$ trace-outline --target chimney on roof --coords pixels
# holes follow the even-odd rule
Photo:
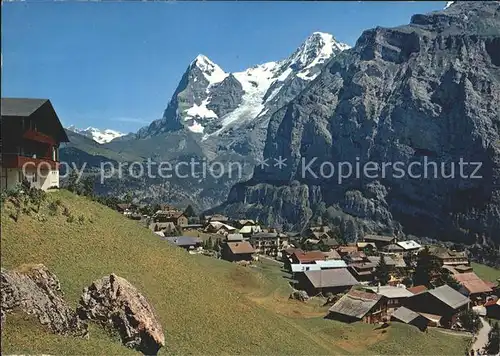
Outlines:
[[[378,282],[377,289],[377,294],[380,293],[380,288],[381,284],[382,283]]]

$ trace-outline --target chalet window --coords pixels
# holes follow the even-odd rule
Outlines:
[[[29,121],[29,128],[34,131],[37,131],[37,126],[35,121],[30,119],[28,119]]]

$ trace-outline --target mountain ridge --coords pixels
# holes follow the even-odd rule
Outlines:
[[[266,102],[272,99],[279,92],[279,83],[284,81],[293,71],[297,71],[297,76],[305,81],[313,80],[319,72],[319,66],[340,52],[349,48],[349,46],[336,41],[332,35],[320,32],[314,32],[288,58],[275,62],[268,62],[256,65],[240,72],[227,73],[219,66],[204,55],[200,54],[191,62],[183,76],[166,109],[162,118],[139,130],[137,137],[141,138],[167,131],[179,129],[186,127],[195,133],[204,133],[205,137],[211,134],[220,134],[226,127],[235,122],[248,120],[262,113]],[[220,110],[219,105],[211,105],[211,95],[217,95],[217,88],[226,87],[230,88],[223,93],[232,95],[224,110]],[[218,119],[222,122],[216,122],[210,132],[204,132],[205,127],[200,124],[200,120],[207,123],[208,119]],[[240,110],[228,117],[230,113],[236,109]],[[175,124],[168,121],[177,121]]]
[[[81,135],[88,137],[92,139],[96,142],[100,144],[108,143],[115,139],[125,136],[126,134],[110,129],[103,129],[103,130],[96,128],[90,126],[85,129],[80,129],[73,125],[69,125],[66,129]]]

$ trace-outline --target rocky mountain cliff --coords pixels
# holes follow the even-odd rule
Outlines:
[[[256,168],[252,180],[234,186],[226,203],[217,210],[263,220],[275,225],[283,225],[287,228],[299,228],[319,217],[335,222],[354,240],[364,231],[427,236],[456,240],[490,239],[500,240],[500,2],[455,2],[443,11],[414,15],[409,25],[392,28],[377,28],[365,31],[358,40],[355,47],[336,56],[308,87],[294,99],[271,116],[264,151],[265,164]],[[349,162],[354,170],[370,162],[380,164],[377,169],[339,180],[338,162]],[[381,164],[400,162],[406,173],[403,177],[388,169],[386,174],[381,174]],[[427,179],[412,172],[407,166],[421,167],[431,161],[437,164],[428,166]],[[459,174],[460,160],[479,164],[470,164]],[[338,170],[331,175],[331,166]],[[450,172],[455,163],[455,173]],[[342,172],[346,174],[346,163]]]

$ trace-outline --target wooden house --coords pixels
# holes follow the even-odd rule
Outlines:
[[[444,285],[437,288],[428,290],[424,292],[408,297],[405,303],[408,308],[417,312],[438,315],[441,317],[441,326],[450,327],[455,323],[458,312],[469,309],[470,303],[470,299],[447,285]]]
[[[1,149],[0,172],[0,183],[1,189],[8,189],[25,181],[33,187],[45,190],[59,187],[59,147],[61,143],[70,141],[49,99],[5,98],[1,98],[1,134],[0,145]]]
[[[397,309],[391,314],[391,321],[401,322],[410,325],[412,325],[418,328],[422,331],[428,327],[429,323],[426,317],[403,306],[402,306]]]
[[[367,323],[374,323],[382,321],[387,314],[387,310],[386,306],[382,301],[382,296],[376,294],[353,289],[351,289],[348,293],[341,297],[329,310],[327,318],[338,320],[350,323],[352,322],[361,321]]]
[[[235,242],[225,242],[222,246],[222,258],[228,261],[234,262],[243,261],[252,261],[253,259],[252,255],[256,252],[249,242],[245,241],[237,241]]]
[[[486,312],[487,317],[490,318],[500,320],[500,298],[490,298],[484,305]]]
[[[396,243],[397,238],[393,236],[373,235],[365,235],[363,239],[364,242],[372,242],[376,244],[377,249],[381,249],[386,246],[392,244]]]
[[[468,258],[465,252],[461,251],[452,251],[444,247],[434,246],[428,249],[430,253],[438,263],[442,266],[452,266],[450,267],[462,265],[468,266],[470,263]]]
[[[370,292],[375,293],[383,297],[383,302],[387,305],[387,309],[395,309],[403,305],[405,305],[407,298],[412,297],[414,294],[406,289],[405,285],[400,285],[398,286],[384,286],[368,287],[364,287],[365,290]]]
[[[302,290],[306,291],[308,295],[313,296],[320,294],[327,295],[325,294],[332,293],[334,294],[347,291],[353,286],[359,284],[357,280],[352,276],[346,268],[337,268],[335,269],[330,269],[310,270],[303,273],[299,273],[295,276],[298,282],[296,288]]]

